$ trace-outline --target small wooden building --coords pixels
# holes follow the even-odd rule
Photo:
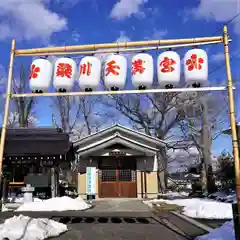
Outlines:
[[[87,183],[86,170],[87,167],[96,167],[96,198],[117,198],[121,197],[128,198],[156,197],[158,193],[158,183],[157,174],[158,164],[161,159],[158,159],[159,154],[157,154],[160,148],[166,147],[165,142],[145,134],[120,125],[116,125],[76,141],[73,144],[76,155],[79,160],[78,177],[78,192],[83,198],[86,194]]]
[[[18,128],[16,129],[7,129],[7,131],[4,151],[3,170],[4,176],[10,181],[10,185],[15,186],[20,186],[30,182],[34,187],[45,188],[50,188],[51,177],[54,173],[55,184],[58,185],[58,177],[59,175],[58,168],[60,164],[65,164],[69,169],[70,161],[74,158],[72,144],[69,139],[69,134],[63,133],[61,129],[51,128]],[[56,189],[56,196],[57,194],[57,187]]]

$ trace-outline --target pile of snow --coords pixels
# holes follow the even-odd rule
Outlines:
[[[14,217],[8,219],[2,224],[0,224],[0,239],[9,238],[7,239],[14,240],[30,240],[28,239],[35,240],[41,240],[46,239],[52,237],[56,237],[63,233],[67,231],[67,225],[51,220],[43,218],[31,218],[27,216],[20,215],[18,216],[12,216]]]
[[[4,203],[2,206],[2,212],[12,211],[10,210],[12,209],[9,209]]]
[[[232,207],[230,203],[226,203],[218,202],[212,200],[202,199],[193,198],[191,199],[181,199],[169,200],[157,199],[149,201],[145,201],[143,202],[151,207],[152,207],[153,203],[156,204],[164,202],[168,204],[173,204],[184,207],[183,208],[183,214],[189,217],[203,219],[231,219],[233,218],[232,211]]]
[[[29,203],[24,203],[18,208],[15,211],[21,212],[26,211],[76,211],[88,209],[92,206],[88,204],[83,200],[83,199],[79,197],[75,199],[70,198],[70,197],[65,196],[63,197],[58,197],[45,200],[38,201]]]
[[[228,202],[231,203],[236,202],[236,194],[234,192],[227,194],[224,192],[220,192],[222,191],[211,194],[208,196],[209,198],[224,202]]]
[[[14,203],[23,203],[24,201],[24,197],[9,197],[8,200],[9,202]],[[33,198],[33,201],[36,202],[41,202],[42,200],[38,198]]]
[[[176,197],[180,198],[182,197],[186,197],[190,194],[188,193],[183,191],[177,192],[169,191],[165,193],[160,193],[159,196],[162,197],[167,197],[172,198]]]
[[[233,225],[233,221],[230,221],[225,223],[219,228],[215,229],[208,234],[201,236],[198,237],[194,240],[235,240],[235,235]]]

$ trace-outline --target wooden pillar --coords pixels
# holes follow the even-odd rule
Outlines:
[[[145,198],[149,197],[147,195],[147,175],[145,170],[144,173],[144,198]]]
[[[143,188],[144,184],[143,173],[141,170],[140,174],[141,178],[141,197],[144,198],[144,192]]]

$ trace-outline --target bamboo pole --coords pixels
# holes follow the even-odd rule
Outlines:
[[[9,107],[10,103],[11,96],[12,82],[13,70],[14,56],[16,45],[16,44],[15,40],[12,40],[12,43],[10,57],[8,75],[7,86],[6,95],[5,108],[4,112],[4,116],[2,126],[0,144],[0,191],[2,191],[1,187],[3,171],[2,167],[3,165],[3,160],[5,141],[6,135],[6,131],[8,120]],[[2,204],[1,207],[2,209]]]
[[[159,89],[135,90],[130,90],[110,91],[103,91],[83,92],[66,92],[62,93],[58,92],[38,93],[28,93],[12,94],[11,96],[12,98],[29,97],[47,97],[68,96],[81,96],[102,95],[113,95],[134,94],[138,94],[159,93],[180,92],[194,92],[215,91],[224,91],[228,89],[225,87],[202,87],[200,88],[183,88],[163,89]],[[236,87],[232,87],[233,90]]]
[[[222,41],[223,41],[223,37],[221,36],[217,36],[216,37],[212,37],[190,38],[182,39],[160,40],[141,41],[133,42],[122,42],[112,43],[96,44],[82,45],[70,46],[54,47],[44,48],[26,49],[16,50],[15,52],[16,57],[17,56],[21,54],[28,54],[45,53],[45,55],[55,52],[59,52],[80,51],[89,51],[93,50],[95,51],[99,49],[123,48],[130,47],[140,47],[157,45],[176,44],[184,44],[200,42]]]
[[[236,187],[236,192],[238,208],[238,215],[240,212],[240,176],[239,149],[237,135],[236,123],[235,114],[234,99],[234,95],[232,89],[233,84],[231,72],[230,61],[229,51],[228,40],[228,30],[226,24],[223,29],[224,43],[224,49],[226,66],[227,82],[229,105],[230,113],[229,113],[232,132],[232,142],[234,158],[235,169]]]
[[[203,42],[195,43],[183,44],[167,45],[155,47],[151,47],[135,48],[127,48],[115,49],[111,49],[99,51],[92,51],[72,52],[52,52],[47,54],[49,56],[72,55],[84,55],[103,54],[113,53],[128,52],[135,52],[139,51],[140,52],[144,51],[159,50],[176,48],[191,47],[203,45],[210,45],[217,44],[221,44],[224,42],[222,41],[212,41],[210,42]],[[45,56],[47,55],[44,53],[35,53],[33,54],[18,54],[17,56],[41,56]],[[232,42],[231,38],[230,40],[229,38],[229,42]]]

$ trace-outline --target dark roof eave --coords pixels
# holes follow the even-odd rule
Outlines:
[[[50,128],[34,128],[30,129],[24,128],[18,128],[16,129],[7,129],[6,139],[4,153],[5,156],[12,156],[10,155],[18,156],[47,155],[62,155],[66,154],[73,148],[73,144],[70,142],[68,134],[63,132],[58,129]]]

